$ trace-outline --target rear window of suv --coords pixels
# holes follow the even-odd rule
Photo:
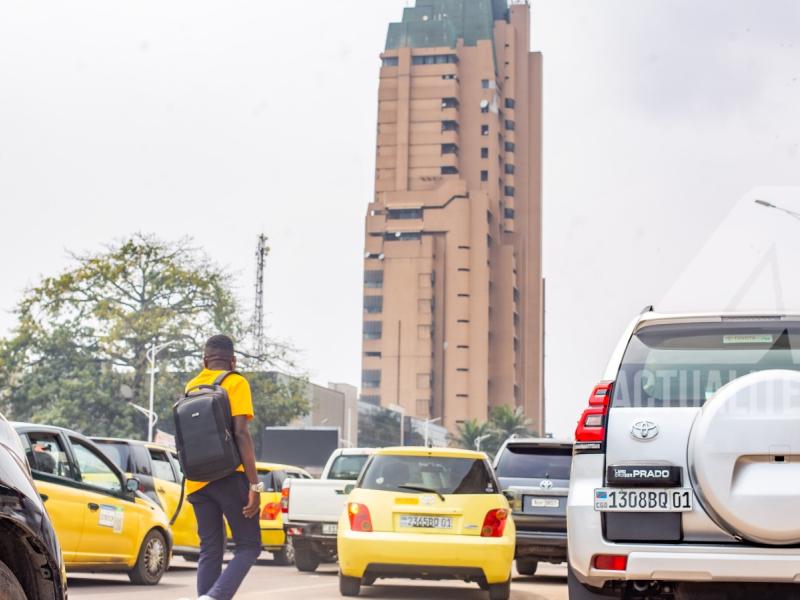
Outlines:
[[[569,480],[572,458],[572,448],[563,448],[541,447],[509,444],[501,454],[497,462],[496,471],[498,477],[502,478],[557,479]]]
[[[800,370],[800,323],[766,320],[741,322],[730,321],[673,325],[655,325],[646,327],[633,336],[626,350],[614,389],[612,403],[613,407],[700,407],[720,388],[737,378],[753,372],[775,369]]]
[[[334,461],[328,474],[328,479],[341,480],[354,480],[358,479],[360,473],[368,457],[367,455],[339,455]]]
[[[493,494],[499,491],[490,469],[484,460],[467,458],[453,457],[390,455],[376,455],[368,465],[360,484],[360,488],[406,493],[471,494]]]

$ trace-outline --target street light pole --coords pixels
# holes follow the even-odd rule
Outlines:
[[[482,441],[491,437],[492,437],[492,434],[486,434],[481,436],[480,436],[475,439],[475,443],[476,451],[480,451],[480,448]]]
[[[157,419],[154,410],[154,396],[155,374],[155,363],[157,355],[164,349],[175,342],[171,341],[156,346],[154,342],[148,351],[146,356],[150,364],[150,380],[149,403],[148,434],[148,442],[153,442],[153,428]]]
[[[429,424],[434,423],[441,421],[441,416],[433,419],[426,419],[424,423],[424,446],[428,448],[429,432]]]

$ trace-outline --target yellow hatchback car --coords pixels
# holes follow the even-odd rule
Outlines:
[[[479,452],[444,448],[400,447],[380,449],[370,458],[349,497],[338,526],[338,545],[340,593],[344,596],[358,596],[361,585],[372,585],[377,578],[454,579],[475,583],[489,592],[490,600],[507,600],[510,595],[511,570],[515,547],[515,529],[507,500],[501,490],[485,454]]]
[[[159,506],[138,491],[138,481],[125,476],[92,441],[74,431],[41,425],[14,423],[14,427],[23,443],[37,489],[45,504],[61,547],[67,572],[106,571],[127,573],[132,583],[143,585],[154,585],[160,581],[170,562],[172,539],[165,513]]]

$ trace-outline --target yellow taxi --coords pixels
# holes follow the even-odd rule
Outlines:
[[[283,566],[294,564],[294,552],[291,542],[284,533],[281,499],[283,484],[287,479],[311,479],[312,475],[298,467],[276,463],[256,462],[259,480],[264,484],[264,490],[261,494],[261,507],[260,522],[262,545],[263,549],[272,553],[276,564]],[[232,536],[228,528],[228,538]]]
[[[515,547],[515,529],[507,499],[503,494],[485,454],[480,452],[447,448],[399,447],[377,450],[364,468],[360,478],[349,496],[338,526],[338,545],[340,593],[344,596],[358,596],[362,584],[370,585],[380,578],[453,579],[476,583],[489,592],[490,600],[507,600],[510,595],[510,576]]]
[[[92,441],[73,431],[49,426],[17,423],[13,424],[23,444],[37,489],[44,502],[61,546],[67,572],[90,571],[126,572],[133,583],[141,585],[153,585],[158,583],[169,566],[172,539],[166,515],[160,507],[138,491],[139,482],[124,475]]]
[[[141,491],[162,507],[169,521],[174,514],[180,500],[183,475],[175,450],[158,444],[134,440],[110,438],[91,438],[104,454],[118,467],[130,477],[135,477],[139,482]],[[173,553],[195,561],[199,555],[200,540],[197,531],[197,524],[192,505],[184,499],[179,515],[171,528],[173,539]]]

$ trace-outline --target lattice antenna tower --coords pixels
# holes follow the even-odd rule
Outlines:
[[[265,351],[264,328],[264,268],[266,259],[270,251],[270,247],[267,245],[268,237],[262,233],[257,237],[256,262],[255,297],[253,319],[251,326],[255,352],[259,359],[262,357]]]

